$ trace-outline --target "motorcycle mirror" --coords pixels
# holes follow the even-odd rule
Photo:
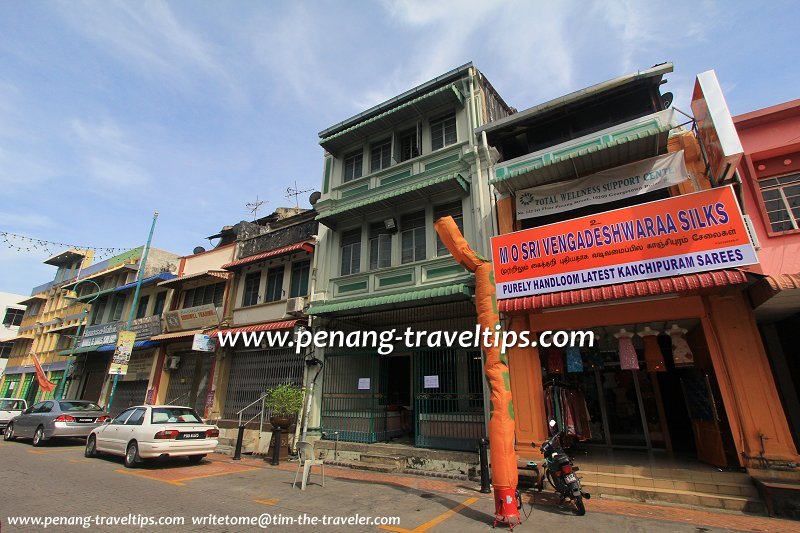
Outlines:
[[[552,419],[549,421],[549,425],[551,428],[555,428],[556,424],[556,421]]]

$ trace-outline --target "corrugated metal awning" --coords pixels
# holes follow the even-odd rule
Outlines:
[[[312,304],[308,311],[308,315],[320,315],[367,310],[371,312],[384,307],[408,307],[422,301],[428,301],[434,299],[468,298],[472,296],[472,288],[462,283],[431,288],[412,290],[386,295],[368,297],[343,301],[337,301],[326,303]]]
[[[299,323],[306,324],[306,319],[294,319],[294,320],[270,322],[219,330],[215,330],[209,333],[209,335],[214,336],[230,333],[230,334],[251,332],[268,331],[273,330],[290,329],[295,327]]]
[[[174,289],[179,289],[189,282],[199,285],[206,283],[214,283],[226,280],[230,277],[231,273],[223,270],[208,270],[206,271],[178,277],[158,283],[158,286]]]
[[[35,294],[37,295],[33,295],[26,299],[17,303],[17,305],[26,306],[36,302],[36,301],[40,301],[47,300],[47,296],[40,294]]]
[[[161,344],[157,341],[155,341],[151,340],[138,340],[134,342],[133,349],[144,349],[158,346]],[[100,346],[97,351],[100,352],[114,351],[117,346],[113,344]]]
[[[470,183],[459,174],[455,173],[431,178],[408,185],[393,188],[389,190],[375,194],[366,193],[366,197],[352,201],[334,201],[329,209],[324,209],[318,204],[319,215],[315,219],[331,228],[335,228],[339,220],[350,218],[356,218],[374,212],[375,210],[421,200],[427,200],[431,195],[447,191],[458,191],[462,194],[468,194],[470,189]]]
[[[747,281],[746,274],[739,270],[719,270],[650,280],[631,282],[585,289],[580,289],[509,299],[498,300],[499,312],[510,313],[524,311],[530,311],[612,301],[623,299],[691,292],[701,289],[714,288],[743,283]]]
[[[280,248],[264,252],[251,256],[236,260],[232,262],[222,265],[222,269],[230,269],[243,266],[252,263],[262,260],[292,253],[303,250],[310,253],[314,251],[314,247],[313,243],[306,241],[290,245]]]
[[[167,272],[163,272],[156,275],[143,279],[141,284],[143,287],[152,284],[170,280],[176,278],[177,276],[171,273]],[[114,288],[114,291],[117,292],[127,291],[136,287],[137,283],[136,281]]]
[[[159,341],[181,339],[189,337],[192,337],[196,334],[203,334],[205,330],[201,329],[197,329],[193,330],[181,331],[179,332],[165,333],[151,337],[151,341]]]

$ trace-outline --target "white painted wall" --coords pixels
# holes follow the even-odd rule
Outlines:
[[[17,305],[17,303],[28,298],[28,296],[4,292],[0,292],[0,341],[8,340],[17,336],[18,327],[7,327],[2,324],[3,319],[9,306],[20,309],[25,309],[25,306]]]

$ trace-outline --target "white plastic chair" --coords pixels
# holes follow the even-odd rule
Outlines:
[[[314,459],[313,444],[305,441],[300,441],[297,445],[299,463],[293,483],[293,489],[296,485],[298,476],[300,473],[301,467],[303,471],[301,483],[301,490],[305,490],[311,472],[311,468],[316,465],[321,466],[322,472],[322,486],[324,487],[325,474],[324,469],[324,461],[321,459]]]

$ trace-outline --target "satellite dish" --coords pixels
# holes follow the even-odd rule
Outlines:
[[[309,203],[314,206],[321,197],[321,193],[318,191],[316,191],[311,194],[309,198]]]
[[[204,247],[200,246],[198,246],[193,249],[193,254],[198,254],[202,253],[206,251]]]
[[[662,94],[662,100],[663,108],[665,109],[669,108],[672,104],[674,97],[673,93],[669,92]]]

